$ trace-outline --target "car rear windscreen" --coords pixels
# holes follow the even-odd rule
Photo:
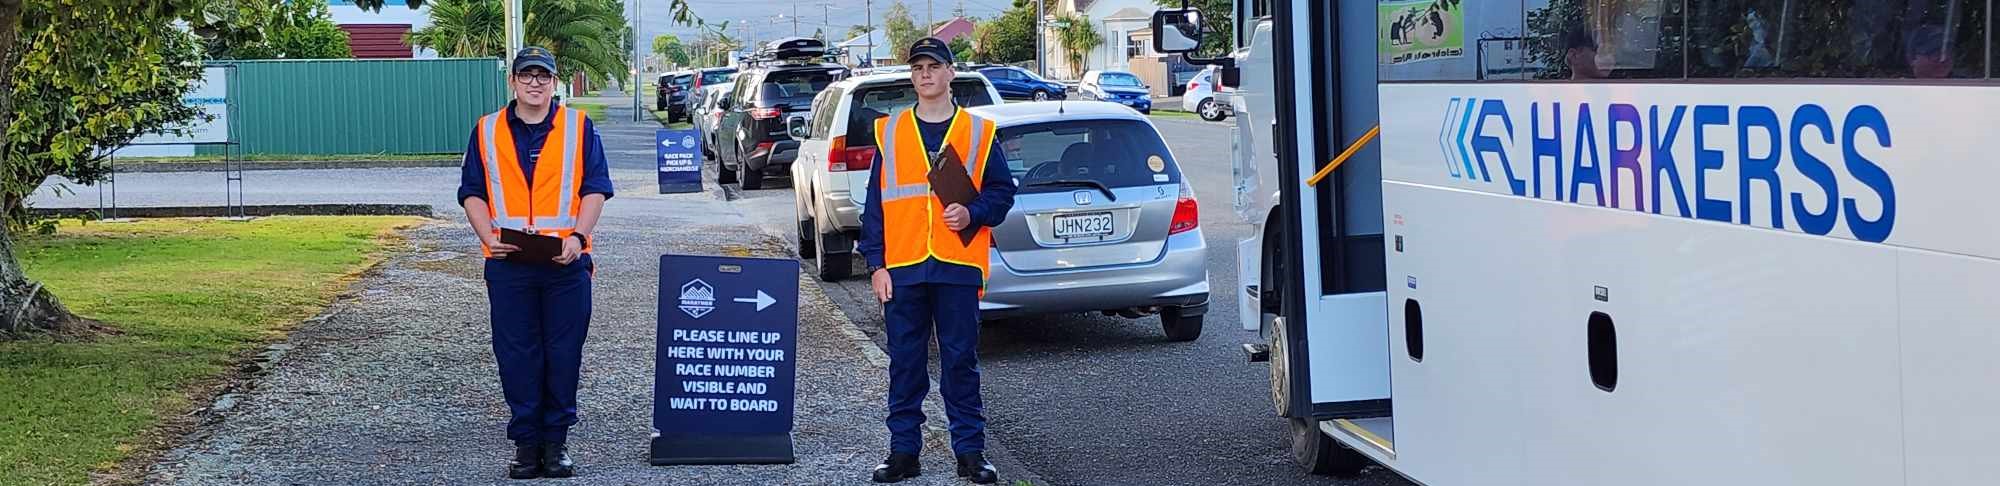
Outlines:
[[[735,76],[736,72],[732,70],[724,71],[712,71],[701,73],[701,84],[707,86],[730,81]]]
[[[1113,188],[1180,183],[1181,175],[1174,160],[1156,131],[1147,123],[1134,120],[1074,120],[1023,125],[1000,129],[998,136],[1003,152],[1024,193],[1077,190],[1074,185],[1049,185],[1034,187],[1039,182],[1087,180]]]
[[[874,120],[898,112],[914,105],[917,99],[914,86],[910,84],[887,84],[862,88],[855,91],[846,134],[848,147],[874,146]],[[975,80],[954,80],[951,86],[954,102],[963,107],[992,105],[993,101],[985,84]]]
[[[764,79],[757,102],[760,106],[793,105],[801,107],[808,105],[816,94],[839,79],[839,70],[793,70],[772,72]]]
[[[676,86],[683,87],[683,88],[691,85],[693,79],[692,75],[677,75],[672,78],[671,83]]]

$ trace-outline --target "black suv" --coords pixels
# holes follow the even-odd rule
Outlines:
[[[827,61],[828,53],[822,41],[809,38],[790,38],[772,42],[745,63],[728,98],[721,101],[722,118],[717,124],[714,150],[718,165],[718,184],[740,183],[743,189],[760,189],[766,174],[786,174],[797,155],[798,142],[787,135],[786,119],[795,116],[808,117],[813,99],[820,91],[849,74],[847,67]]]

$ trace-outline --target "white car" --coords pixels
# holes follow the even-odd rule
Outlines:
[[[1182,110],[1197,113],[1202,119],[1210,121],[1219,121],[1231,114],[1233,104],[1230,100],[1231,90],[1220,85],[1219,69],[1215,66],[1208,66],[1190,79],[1182,98]]]
[[[734,82],[730,81],[707,85],[702,87],[701,104],[694,112],[692,122],[702,135],[703,141],[701,150],[704,157],[710,160],[714,160],[715,154],[712,150],[714,142],[714,133],[723,111],[717,106],[720,100],[726,98],[733,88]]]
[[[831,282],[851,274],[853,248],[858,236],[869,171],[876,155],[874,121],[916,104],[917,95],[907,72],[850,77],[830,85],[814,98],[809,119],[797,117],[786,120],[792,138],[800,141],[797,158],[791,165],[800,256],[818,262],[818,278]],[[976,72],[958,72],[950,86],[957,105],[967,107],[998,104],[1002,98],[986,77]]]

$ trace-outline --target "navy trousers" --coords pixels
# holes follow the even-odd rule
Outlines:
[[[591,257],[587,254],[561,268],[486,260],[484,273],[489,295],[493,350],[496,356],[504,396],[511,413],[506,436],[519,446],[566,442],[569,427],[577,423],[577,396],[582,352],[591,313]]]
[[[915,455],[920,452],[922,443],[921,424],[926,420],[921,405],[928,392],[928,368],[929,348],[934,329],[939,350],[940,370],[940,393],[945,403],[954,454],[983,452],[985,444],[985,421],[979,388],[980,374],[977,355],[979,287],[963,285],[916,284],[894,287],[891,300],[885,305],[885,327],[890,361],[887,426],[891,434],[890,451]]]

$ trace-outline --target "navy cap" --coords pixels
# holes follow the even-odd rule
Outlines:
[[[914,61],[920,56],[927,56],[942,64],[950,65],[954,63],[953,53],[945,42],[933,37],[926,37],[916,41],[909,50],[909,54],[905,61],[906,63]]]
[[[555,59],[551,52],[544,48],[530,46],[520,50],[514,55],[511,72],[519,72],[530,67],[539,67],[556,74]]]

